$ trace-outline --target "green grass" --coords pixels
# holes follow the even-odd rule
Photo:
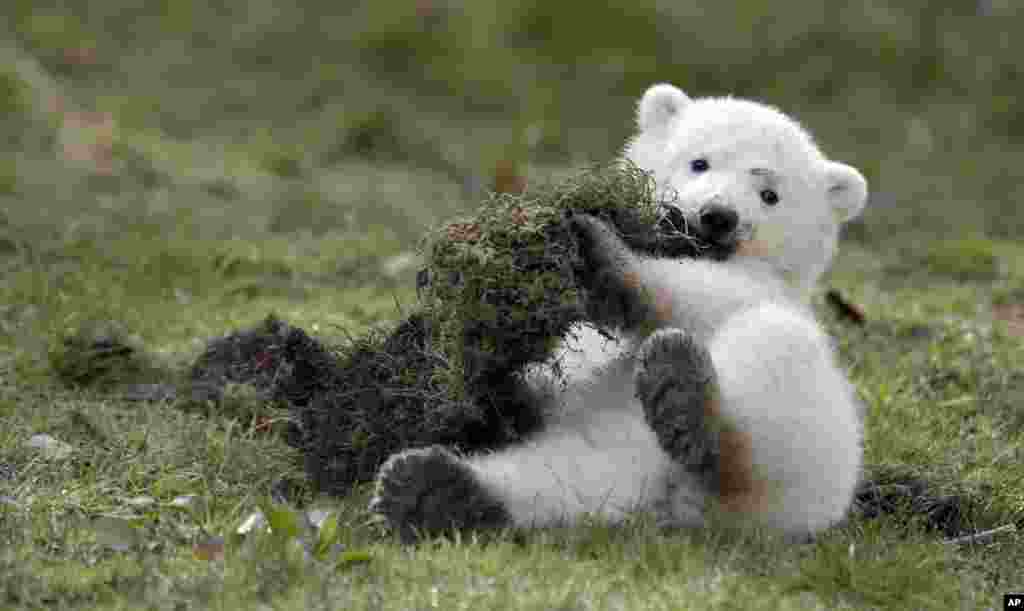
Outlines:
[[[1020,587],[1024,556],[1013,533],[981,546],[950,546],[902,520],[856,521],[808,545],[790,546],[759,536],[660,532],[642,520],[618,529],[596,526],[402,547],[379,530],[365,510],[365,490],[349,499],[315,501],[341,516],[335,539],[346,546],[341,560],[303,560],[300,546],[270,535],[233,537],[234,528],[263,503],[277,480],[303,481],[297,455],[278,438],[263,431],[244,408],[206,416],[161,404],[123,403],[91,390],[63,387],[54,376],[48,355],[62,335],[89,320],[116,320],[156,355],[178,365],[197,355],[202,340],[257,321],[270,312],[338,340],[375,322],[399,318],[395,302],[413,304],[411,281],[395,283],[381,265],[402,246],[385,234],[255,235],[248,240],[218,240],[195,235],[182,223],[164,226],[164,236],[111,232],[105,237],[39,242],[4,258],[4,283],[0,286],[4,355],[0,362],[0,462],[14,470],[14,479],[0,482],[0,493],[7,497],[0,526],[3,607],[172,608],[176,602],[213,608],[420,608],[437,604],[445,608],[733,608],[742,601],[757,608],[977,608],[992,603],[1001,592]],[[935,243],[916,259],[896,248],[888,256],[852,242],[828,282],[864,308],[869,323],[859,329],[822,312],[867,406],[867,455],[869,464],[904,466],[971,500],[970,524],[980,530],[1022,520],[1024,504],[1023,342],[993,325],[990,306],[997,288],[1021,285],[1023,248],[1013,243]],[[910,260],[945,262],[944,247],[982,253],[982,275],[923,264],[909,282],[900,266]],[[112,550],[95,524],[106,515],[126,520],[138,533],[127,551]],[[71,457],[47,461],[23,443],[39,432],[72,445]],[[192,548],[212,535],[227,538],[225,560],[195,559]],[[170,505],[180,495],[198,495],[202,509],[186,512]],[[1008,263],[993,277],[987,257],[997,255]],[[129,500],[152,496],[153,504],[135,508]],[[300,483],[297,501],[313,501]]]
[[[1019,96],[1020,17],[1009,2],[991,2],[992,15],[911,1],[796,8],[754,3],[692,4],[651,0],[620,7],[578,3],[419,2],[365,3],[347,15],[309,2],[307,19],[279,1],[253,2],[238,13],[201,2],[94,3],[84,11],[13,0],[1,10],[12,32],[0,35],[0,457],[0,609],[362,608],[669,609],[997,609],[1002,592],[1024,589],[1022,534],[1003,534],[984,544],[950,545],[905,515],[838,526],[809,545],[786,545],[761,533],[663,532],[641,517],[620,528],[596,526],[399,546],[365,511],[367,489],[344,499],[312,499],[296,453],[254,417],[278,414],[242,391],[219,413],[121,401],[95,389],[68,387],[54,373],[63,339],[93,324],[113,324],[164,368],[180,367],[200,353],[205,340],[260,321],[272,312],[330,341],[400,317],[415,303],[416,244],[427,229],[477,203],[498,162],[511,161],[531,179],[562,175],[580,162],[614,157],[632,128],[632,103],[651,81],[671,80],[695,95],[731,93],[764,98],[801,117],[831,155],[864,169],[876,197],[826,282],[866,312],[863,328],[839,321],[818,295],[815,302],[866,407],[866,452],[871,474],[893,469],[920,475],[942,492],[967,498],[967,523],[981,530],[1024,521],[1024,340],[994,319],[992,305],[1024,302],[1021,188],[1012,172],[1024,152],[1024,124],[1014,102]],[[337,528],[320,534],[324,547],[305,557],[302,541],[279,532],[238,536],[235,529],[284,481],[292,483],[294,503],[333,509]],[[110,112],[117,126],[111,137],[112,177],[61,158],[60,114],[49,110],[53,94],[63,96],[67,108]],[[45,433],[71,446],[70,456],[50,460],[24,442]],[[224,559],[206,559],[203,544],[224,537]],[[197,497],[188,510],[173,504],[183,494]]]

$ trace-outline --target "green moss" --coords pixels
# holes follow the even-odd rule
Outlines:
[[[471,217],[442,226],[428,238],[428,284],[421,300],[436,324],[437,339],[456,370],[464,368],[467,349],[502,355],[523,363],[545,358],[554,340],[562,336],[583,311],[582,296],[574,273],[581,265],[574,241],[563,222],[567,213],[590,213],[611,222],[629,234],[641,227],[652,233],[656,224],[658,204],[650,177],[634,167],[618,166],[592,169],[560,185],[549,185],[522,195],[492,194]],[[461,383],[456,390],[456,396],[462,395]]]
[[[588,294],[581,281],[586,265],[566,215],[588,214],[609,223],[633,249],[670,256],[713,256],[715,250],[661,221],[652,178],[633,166],[618,164],[588,170],[565,182],[542,186],[520,195],[493,194],[471,215],[431,231],[424,244],[426,267],[418,276],[420,292],[418,308],[395,328],[368,333],[331,355],[297,328],[288,331],[282,352],[295,360],[293,375],[275,383],[297,409],[308,472],[317,490],[332,493],[348,492],[352,484],[372,479],[381,463],[394,452],[438,443],[468,451],[486,451],[521,440],[541,426],[543,408],[532,400],[519,373],[526,364],[546,360],[573,323],[586,319]]]
[[[59,378],[67,385],[81,387],[92,386],[107,390],[127,384],[161,381],[171,376],[170,372],[161,366],[144,350],[140,340],[129,333],[122,324],[110,320],[88,319],[73,324],[59,333],[48,353],[50,365]]]

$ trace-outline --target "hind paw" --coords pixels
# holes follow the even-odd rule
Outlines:
[[[370,504],[370,510],[384,517],[391,528],[398,533],[403,542],[412,542],[421,536],[435,535],[451,529],[483,529],[500,528],[509,522],[504,506],[479,481],[470,468],[453,453],[438,445],[394,454],[382,465],[377,475],[375,494]]]
[[[713,415],[717,392],[714,367],[706,349],[683,331],[676,329],[664,329],[655,332],[641,345],[636,376],[636,391],[644,409],[645,415],[661,446],[671,457],[692,472],[709,473],[714,469],[717,458],[717,437]]]

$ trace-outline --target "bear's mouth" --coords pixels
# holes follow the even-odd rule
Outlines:
[[[751,228],[743,224],[727,235],[713,235],[704,229],[698,219],[691,218],[682,210],[676,206],[663,204],[660,208],[656,228],[658,236],[658,253],[662,256],[685,256],[685,249],[697,248],[699,257],[717,260],[726,260],[736,255],[743,241],[750,238]]]

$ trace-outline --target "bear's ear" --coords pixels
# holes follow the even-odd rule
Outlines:
[[[867,196],[867,182],[859,171],[851,166],[837,162],[826,161],[826,181],[827,195],[837,219],[841,222],[846,222],[858,216],[866,204]]]
[[[638,105],[637,121],[640,132],[654,132],[663,131],[691,100],[682,90],[672,85],[663,83],[651,86],[643,95]]]

